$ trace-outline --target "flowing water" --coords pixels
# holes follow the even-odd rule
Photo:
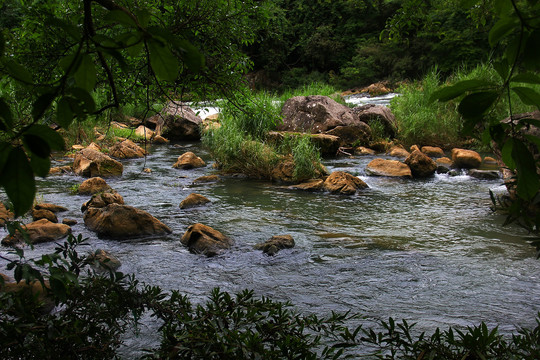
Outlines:
[[[233,293],[248,288],[259,295],[292,302],[302,312],[324,314],[334,311],[351,311],[363,314],[372,320],[392,317],[417,322],[419,330],[433,331],[437,327],[476,325],[483,321],[492,326],[498,325],[501,332],[510,332],[521,326],[534,327],[536,314],[540,309],[540,260],[534,259],[534,249],[523,240],[524,232],[514,226],[502,227],[504,218],[489,211],[489,190],[504,192],[500,180],[480,181],[466,175],[456,176],[438,175],[426,180],[407,180],[366,176],[364,169],[372,156],[324,160],[329,171],[342,170],[360,176],[370,187],[353,197],[295,191],[279,185],[235,177],[223,177],[218,183],[193,185],[194,178],[213,173],[212,160],[199,143],[152,146],[148,158],[124,161],[124,174],[121,178],[107,179],[108,183],[124,197],[125,203],[147,211],[169,226],[174,231],[171,235],[120,241],[100,239],[84,228],[80,207],[90,197],[70,194],[70,187],[85,180],[72,174],[38,179],[38,200],[66,206],[70,211],[60,214],[60,218],[74,218],[80,222],[72,228],[75,234],[81,233],[90,240],[80,251],[104,249],[118,257],[122,263],[121,272],[137,274],[137,279],[169,289],[180,289],[195,302],[203,301],[214,286]],[[222,255],[212,258],[192,254],[178,241],[188,226],[199,221],[222,232],[236,241],[234,247]],[[297,246],[270,257],[252,249],[254,245],[279,234],[292,234]],[[193,151],[207,162],[207,167],[193,170],[180,170],[171,168],[177,157],[185,151]],[[179,203],[193,191],[208,197],[213,203],[199,208],[180,210]],[[55,244],[38,244],[28,255],[52,252]],[[151,346],[156,337],[148,336],[136,340],[137,346]],[[144,166],[153,170],[150,174],[142,172]],[[11,256],[4,247],[0,252],[4,256]]]

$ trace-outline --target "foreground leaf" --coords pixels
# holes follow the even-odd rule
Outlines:
[[[35,185],[34,174],[24,151],[20,148],[13,148],[10,153],[0,176],[0,182],[13,206],[15,217],[20,216],[27,212],[32,207],[36,189]]]

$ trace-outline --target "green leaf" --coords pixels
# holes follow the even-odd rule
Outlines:
[[[96,69],[93,61],[90,55],[84,54],[82,58],[81,63],[79,67],[74,75],[77,86],[88,91],[92,91],[96,83]]]
[[[487,91],[485,92],[478,92],[467,95],[460,103],[458,107],[458,111],[464,118],[469,119],[476,119],[480,117],[486,110],[490,108],[493,103],[497,100],[499,96],[497,92],[493,91]]]
[[[501,152],[502,154],[502,159],[505,165],[511,170],[515,170],[516,166],[516,165],[512,156],[514,141],[513,139],[508,139],[504,144]]]
[[[4,63],[5,69],[10,76],[17,80],[25,83],[30,84],[32,83],[32,77],[30,73],[28,70],[18,63],[12,60],[8,60],[5,64]]]
[[[488,37],[490,46],[493,47],[502,39],[511,33],[515,30],[519,29],[519,22],[517,19],[504,17],[504,18],[499,19],[491,29]]]
[[[148,46],[150,54],[150,63],[153,70],[158,78],[162,80],[169,81],[173,81],[177,78],[179,69],[179,64],[176,58],[165,44],[163,44],[155,40],[150,40],[152,41],[148,41]]]
[[[141,27],[145,28],[149,25],[151,14],[146,9],[142,9],[140,10],[135,10],[135,16],[136,16]]]
[[[524,72],[526,73],[522,73],[518,74],[511,79],[511,81],[521,83],[536,84],[540,84],[540,76],[530,72]]]
[[[204,67],[205,63],[205,59],[203,55],[199,51],[196,47],[186,40],[175,39],[175,41],[173,42],[175,50],[180,52],[183,60],[187,66],[192,72],[197,73]]]
[[[25,146],[29,151],[29,152],[38,156],[45,159],[49,157],[51,153],[51,149],[47,141],[46,141],[40,136],[32,134],[25,133],[23,136],[23,142]]]
[[[10,144],[6,142],[0,142],[0,174],[4,173],[3,172],[3,168],[6,162],[12,148],[11,144]]]
[[[20,216],[27,212],[32,207],[36,190],[35,185],[34,175],[25,152],[20,148],[12,148],[10,152],[5,165],[0,176],[0,182],[13,205],[14,213],[16,217]]]
[[[512,4],[510,1],[506,0],[494,0],[493,5],[495,11],[497,15],[502,16],[504,16],[508,14],[512,9]]]
[[[35,121],[36,120],[42,117],[48,108],[49,108],[56,96],[52,93],[45,93],[37,98],[37,100],[33,103],[32,114],[32,115]]]
[[[10,108],[3,98],[0,97],[0,119],[3,124],[8,128],[11,128],[13,125],[13,120],[11,110]],[[7,130],[6,128],[4,131]]]
[[[62,19],[57,18],[52,16],[47,18],[45,22],[48,26],[60,28],[58,29],[62,31],[62,33],[67,35],[76,42],[79,42],[81,38],[81,33],[80,28]]]
[[[30,127],[25,133],[25,135],[32,135],[37,136],[44,140],[49,146],[51,150],[55,150],[60,151],[65,149],[65,145],[64,140],[61,135],[54,130],[49,127],[45,125],[39,124],[35,124]]]
[[[527,200],[531,200],[537,193],[540,188],[540,182],[536,170],[536,164],[533,156],[525,145],[521,141],[515,140],[512,152],[512,157],[516,164],[516,168],[518,176],[517,179],[517,193],[520,198]]]
[[[514,91],[519,97],[524,104],[536,106],[540,111],[540,94],[538,93],[534,90],[530,88],[524,87],[512,87],[512,91]]]
[[[493,66],[499,75],[501,79],[506,80],[508,76],[510,69],[510,67],[507,59],[504,58],[499,61],[493,63]]]
[[[124,25],[131,27],[137,27],[137,25],[134,19],[129,15],[125,12],[120,10],[110,10],[105,17],[105,21],[109,22],[110,23],[116,23]]]
[[[126,70],[128,67],[126,62],[124,58],[120,52],[116,50],[112,49],[102,49],[100,50],[109,55],[113,58],[117,60],[122,70]]]
[[[526,42],[525,46],[524,51],[523,63],[527,69],[536,70],[540,70],[540,46],[537,45],[540,44],[540,30],[534,30],[530,35]]]
[[[36,155],[37,154],[32,153],[31,156],[30,165],[35,174],[41,177],[46,177],[50,171],[51,161],[50,157],[44,158],[41,157]]]
[[[0,30],[0,58],[3,57],[5,50],[5,39],[3,34]]]
[[[62,127],[67,129],[73,121],[74,115],[68,100],[64,97],[59,100],[57,104],[56,119],[56,123]]]
[[[128,55],[132,57],[136,57],[140,55],[143,49],[144,45],[143,41],[132,45],[127,48]]]
[[[467,80],[461,81],[451,86],[444,87],[433,92],[430,98],[430,102],[437,100],[445,102],[460,96],[466,92],[495,86],[496,85],[492,82],[482,80],[475,79],[471,80]]]
[[[82,58],[80,55],[76,54],[69,54],[60,59],[59,64],[66,74],[70,74],[76,72],[81,64]]]
[[[90,114],[94,112],[96,107],[95,102],[91,94],[87,91],[81,88],[70,88],[65,92],[73,96],[83,107],[86,112]],[[82,114],[77,114],[78,116]]]

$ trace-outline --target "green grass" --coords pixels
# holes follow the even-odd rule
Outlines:
[[[222,110],[220,116],[221,127],[207,131],[203,135],[202,141],[219,165],[222,171],[230,173],[242,173],[254,178],[271,179],[273,171],[278,163],[285,160],[288,155],[292,155],[295,163],[294,178],[298,180],[321,176],[317,169],[321,168],[319,151],[311,142],[310,138],[299,136],[286,139],[283,144],[271,144],[267,142],[267,135],[269,131],[274,130],[279,121],[279,108],[273,98],[266,95],[259,95],[253,99],[245,99],[242,106],[228,102],[221,103]]]
[[[437,70],[431,70],[422,80],[400,86],[397,91],[402,95],[392,99],[390,107],[396,118],[398,126],[398,138],[407,145],[411,145],[416,144],[420,146],[425,145],[441,146],[446,147],[451,144],[455,144],[461,139],[460,132],[462,128],[462,122],[461,118],[457,112],[457,105],[452,102],[446,103],[430,102],[430,98],[432,94],[441,84]]]
[[[438,102],[431,102],[430,98],[434,91],[443,86],[451,85],[464,80],[479,79],[501,84],[501,80],[491,65],[483,64],[472,69],[460,68],[443,83],[436,69],[428,73],[422,80],[402,85],[397,91],[402,95],[391,100],[391,108],[396,118],[398,125],[398,138],[407,145],[433,145],[447,147],[459,145],[465,138],[462,133],[463,121],[457,110],[460,98],[444,103]],[[513,114],[534,111],[534,107],[523,104],[517,95],[511,92],[510,97],[506,94],[502,94],[497,104],[485,115],[485,121],[489,123],[496,123],[509,116],[509,100]],[[522,84],[540,92],[540,85]]]

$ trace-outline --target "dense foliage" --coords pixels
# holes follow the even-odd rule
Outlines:
[[[384,79],[416,78],[436,65],[444,77],[459,65],[472,65],[492,54],[499,60],[492,62],[499,79],[461,79],[430,97],[455,102],[445,105],[429,103],[426,92],[417,95],[422,107],[435,109],[456,106],[461,116],[452,126],[483,131],[484,140],[497,144],[508,167],[516,172],[514,180],[517,201],[512,214],[526,219],[531,205],[537,204],[540,185],[537,162],[528,143],[538,144],[538,137],[521,137],[519,131],[540,123],[528,119],[501,124],[493,112],[504,98],[512,116],[516,97],[526,105],[540,107],[538,68],[539,4],[537,0],[435,1],[405,0],[352,1],[348,0],[211,1],[133,0],[36,1],[4,0],[0,9],[0,182],[11,201],[16,216],[26,213],[35,199],[34,175],[47,176],[51,152],[64,149],[64,140],[51,125],[66,129],[89,118],[104,116],[127,103],[138,109],[143,119],[167,99],[194,100],[226,97],[232,99],[222,121],[223,126],[206,140],[222,166],[243,164],[253,171],[267,170],[281,155],[280,150],[291,153],[298,166],[295,177],[310,177],[319,156],[307,138],[290,139],[282,150],[270,148],[264,138],[275,122],[276,110],[264,104],[254,104],[235,96],[248,69],[257,71],[256,84],[281,88],[294,87],[320,79],[342,86],[357,86]],[[414,333],[412,324],[391,320],[378,323],[382,330],[349,325],[361,321],[356,317],[338,314],[322,317],[296,314],[290,305],[255,296],[249,290],[233,296],[215,289],[206,304],[192,305],[184,295],[139,283],[136,279],[116,272],[98,273],[88,267],[93,262],[75,250],[82,240],[71,237],[53,253],[36,260],[26,259],[20,249],[8,266],[21,286],[36,281],[46,288],[44,295],[28,291],[0,293],[0,354],[4,358],[110,358],[116,356],[123,337],[147,313],[161,323],[159,344],[148,352],[148,358],[330,358],[368,356],[385,359],[483,359],[532,359],[540,357],[540,325],[533,330],[523,329],[509,339],[484,325],[467,329],[438,330],[432,335]],[[421,112],[406,129],[431,122]],[[539,217],[526,224],[538,231]]]
[[[362,318],[357,315],[333,313],[327,316],[303,315],[296,312],[291,304],[258,297],[246,290],[234,295],[214,289],[205,303],[193,304],[178,291],[166,292],[157,287],[139,283],[136,279],[114,271],[97,273],[93,267],[98,263],[76,250],[85,242],[82,238],[70,236],[64,244],[58,245],[55,253],[28,260],[20,249],[11,257],[10,265],[23,290],[18,292],[0,292],[0,356],[4,359],[55,359],[59,358],[100,359],[119,357],[123,336],[137,336],[137,328],[145,314],[150,316],[152,322],[159,324],[159,339],[152,349],[130,354],[129,358],[166,359],[335,359],[344,358],[407,359],[536,359],[540,354],[540,323],[535,329],[521,329],[510,338],[502,336],[496,328],[490,330],[485,324],[465,329],[436,330],[432,335],[416,332],[414,326],[406,321],[397,322],[391,318],[386,321],[379,321],[377,326],[364,327]],[[40,282],[46,290],[32,293],[24,283]]]
[[[489,49],[487,42],[487,33],[492,22],[491,1],[484,1],[479,7],[474,4],[463,8],[458,0],[414,1],[385,0],[373,1],[357,1],[345,0],[331,1],[281,0],[274,1],[268,28],[259,31],[259,40],[247,49],[254,62],[254,70],[259,71],[257,79],[261,85],[286,88],[295,87],[314,81],[328,81],[343,87],[363,86],[379,80],[401,80],[407,78],[418,78],[435,65],[447,76],[458,66],[471,66],[488,59]]]

